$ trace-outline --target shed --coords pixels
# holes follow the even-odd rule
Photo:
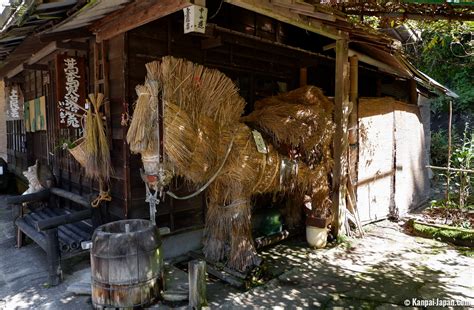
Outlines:
[[[181,57],[222,71],[235,81],[247,103],[246,111],[251,111],[256,100],[309,84],[321,88],[327,96],[334,98],[336,131],[334,144],[333,197],[336,233],[343,231],[343,220],[346,208],[347,186],[356,188],[357,206],[363,222],[401,215],[426,200],[429,193],[428,165],[429,98],[440,93],[455,96],[452,92],[416,69],[404,57],[396,40],[374,30],[350,23],[345,15],[334,9],[301,1],[238,0],[210,1],[170,0],[156,1],[99,0],[86,4],[74,1],[61,1],[48,4],[61,12],[51,23],[36,22],[32,19],[42,6],[32,6],[23,17],[32,25],[26,29],[6,20],[0,43],[2,63],[0,75],[9,87],[20,87],[25,103],[39,98],[45,102],[47,126],[36,131],[27,131],[23,117],[7,120],[8,161],[18,175],[37,159],[50,166],[59,186],[65,189],[82,195],[98,191],[98,184],[85,178],[78,163],[60,146],[67,140],[72,141],[81,136],[81,127],[61,125],[59,102],[61,89],[61,67],[58,60],[65,56],[84,62],[81,82],[85,92],[103,92],[108,99],[105,114],[114,170],[111,185],[112,202],[102,205],[103,212],[113,219],[145,218],[149,215],[140,173],[141,162],[138,156],[132,155],[126,142],[127,119],[133,112],[133,103],[136,99],[135,86],[143,82],[146,73],[144,64],[167,55]],[[168,199],[158,207],[157,225],[171,227],[175,240],[188,240],[183,247],[170,247],[166,255],[176,255],[198,246],[205,218],[206,206],[204,195],[185,201]],[[208,8],[205,32],[183,33],[183,9],[196,5]],[[189,190],[176,180],[174,190],[184,194]]]

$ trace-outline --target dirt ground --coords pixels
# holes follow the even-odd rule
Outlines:
[[[279,245],[266,252],[265,256],[270,257],[283,268],[290,269],[265,285],[245,293],[232,296],[218,306],[224,309],[235,309],[261,307],[293,308],[298,307],[320,309],[376,309],[399,308],[403,306],[417,306],[420,300],[440,299],[454,302],[458,301],[474,306],[474,258],[466,256],[466,249],[456,248],[441,242],[406,235],[397,223],[383,221],[366,227],[367,233],[365,239],[349,239],[341,245],[330,249],[320,250],[310,250],[302,245]]]
[[[473,250],[458,248],[433,240],[406,235],[399,224],[383,221],[366,227],[366,237],[362,239],[348,239],[338,246],[322,250],[310,250],[303,242],[296,239],[267,249],[262,253],[274,278],[265,284],[246,292],[239,291],[222,284],[208,287],[208,300],[210,308],[235,309],[271,308],[278,309],[288,308],[341,309],[375,309],[398,308],[405,305],[415,308],[422,302],[462,302],[474,305],[474,265]],[[15,248],[11,212],[4,204],[4,198],[0,197],[0,309],[66,309],[91,309],[90,295],[75,295],[66,291],[70,284],[83,280],[89,265],[87,259],[69,261],[64,264],[65,281],[57,287],[47,287],[46,256],[37,245],[29,244],[19,249]],[[168,308],[160,305],[153,308]]]

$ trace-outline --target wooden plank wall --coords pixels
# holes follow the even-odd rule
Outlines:
[[[127,39],[127,34],[121,34],[107,41],[107,51],[108,73],[110,116],[109,126],[112,137],[111,156],[114,169],[114,173],[111,182],[111,194],[113,198],[110,204],[110,210],[113,216],[124,218],[130,217],[128,210],[130,188],[129,187],[129,172],[128,161],[129,153],[125,138],[127,129],[121,125],[122,113],[127,112],[127,108],[125,103],[130,102],[129,97],[127,75],[128,62],[127,55],[128,46]]]
[[[32,133],[26,133],[24,129],[24,124],[23,120],[17,120],[15,121],[7,121],[7,149],[9,166],[15,174],[22,176],[22,171],[26,170],[28,166],[33,165],[36,159],[42,164],[48,164],[48,152],[49,148],[46,130]],[[26,70],[22,73],[23,81],[21,87],[24,97],[25,102],[43,96],[48,97],[50,92],[47,83],[49,74],[45,71],[31,70]]]
[[[22,171],[26,170],[27,166],[26,139],[26,135],[24,131],[23,120],[13,120],[11,121],[6,121],[7,148],[7,160],[9,167],[10,171],[17,175],[21,175]]]

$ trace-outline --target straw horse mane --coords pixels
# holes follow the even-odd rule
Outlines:
[[[298,174],[291,174],[282,179],[282,162],[289,160],[277,151],[272,144],[267,143],[267,154],[261,153],[257,150],[251,128],[239,121],[246,102],[239,96],[237,87],[229,78],[217,70],[209,69],[182,59],[164,57],[161,62],[147,64],[148,75],[145,85],[137,88],[139,96],[130,128],[127,137],[131,150],[142,154],[142,159],[147,152],[156,152],[156,128],[152,123],[158,119],[151,111],[158,111],[157,98],[161,97],[164,107],[164,132],[165,168],[195,184],[201,186],[213,178],[206,192],[208,204],[206,218],[206,226],[203,251],[206,257],[214,261],[226,261],[229,267],[243,271],[259,262],[251,234],[251,196],[258,193],[295,189],[302,193],[307,193],[327,199],[329,192],[327,185],[327,165],[317,164],[311,169],[302,162],[298,162]]]

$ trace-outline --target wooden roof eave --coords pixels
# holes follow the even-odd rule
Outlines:
[[[88,44],[84,42],[73,41],[65,42],[57,41],[53,41],[39,49],[40,50],[31,51],[31,56],[26,58],[24,61],[20,61],[16,66],[8,70],[4,74],[0,68],[0,76],[4,76],[8,79],[12,78],[24,71],[30,69],[40,70],[40,66],[37,64],[40,62],[46,57],[53,53],[58,52],[64,50],[77,50],[88,51]]]
[[[304,16],[288,8],[276,6],[269,2],[264,0],[223,0],[227,3],[273,18],[277,20],[309,31],[335,40],[342,39],[348,39],[349,35],[345,32],[332,26],[327,25],[321,20],[307,16]]]
[[[419,70],[412,64],[402,55],[400,54],[398,58],[403,64],[413,72],[413,77],[416,82],[424,86],[429,89],[433,90],[437,90],[437,91],[446,95],[452,98],[459,98],[459,95],[454,92],[438,82]]]
[[[122,9],[111,14],[97,21],[89,27],[96,36],[97,43],[98,42],[109,39],[117,35],[138,27],[171,14],[179,11],[186,7],[192,5],[191,0],[165,0],[157,1],[145,0],[143,1],[133,2],[129,4]]]

